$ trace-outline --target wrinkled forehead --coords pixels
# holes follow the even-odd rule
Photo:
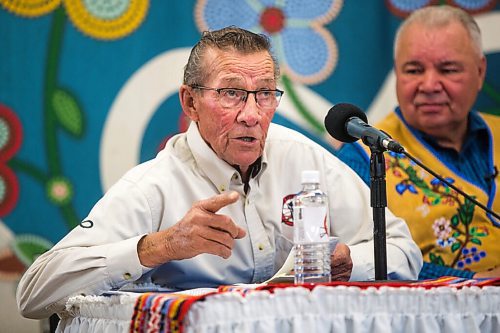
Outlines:
[[[272,58],[268,51],[242,52],[235,50],[224,50],[212,49],[207,51],[203,59],[203,66],[206,78],[211,81],[216,80],[228,84],[237,83],[241,83],[249,79],[254,82],[263,83],[276,83],[274,63]]]

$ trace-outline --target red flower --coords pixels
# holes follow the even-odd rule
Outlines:
[[[20,148],[22,141],[22,129],[20,120],[12,110],[4,105],[0,104],[0,217],[7,215],[15,207],[19,197],[19,186],[17,178],[14,172],[7,166],[7,162],[11,159]]]

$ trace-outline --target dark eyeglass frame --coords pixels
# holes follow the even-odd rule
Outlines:
[[[191,89],[209,90],[216,91],[220,97],[221,96],[221,92],[229,90],[244,92],[247,93],[245,97],[240,100],[244,102],[248,99],[249,94],[253,93],[256,104],[260,107],[263,108],[272,108],[278,106],[283,95],[284,91],[277,89],[267,89],[253,90],[249,90],[238,88],[233,88],[229,87],[223,88],[218,88],[208,87],[200,85],[190,85]],[[261,106],[257,98],[257,94],[263,92],[268,92],[273,93],[276,101],[276,105],[271,107]]]

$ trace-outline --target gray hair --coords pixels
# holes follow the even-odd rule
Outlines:
[[[224,51],[236,51],[245,54],[249,54],[263,51],[267,51],[271,57],[274,64],[274,79],[278,80],[280,73],[279,66],[276,60],[271,53],[271,44],[268,37],[262,34],[257,34],[234,26],[230,26],[219,30],[203,32],[201,39],[192,49],[187,64],[184,69],[184,74],[183,83],[189,85],[202,84],[208,75],[203,68],[203,59],[208,49],[216,49]]]
[[[414,23],[419,23],[426,27],[442,27],[454,22],[460,23],[468,32],[478,55],[482,57],[484,53],[482,49],[481,34],[479,26],[472,16],[463,10],[458,8],[447,5],[439,5],[433,6],[424,7],[415,11],[402,23],[398,29],[395,37],[393,55],[395,59],[396,53],[399,46],[399,42],[403,31],[409,26]]]

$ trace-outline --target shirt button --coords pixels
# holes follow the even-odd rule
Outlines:
[[[259,244],[258,247],[258,249],[262,251],[264,249],[264,245],[263,244]]]
[[[226,190],[225,185],[221,185],[219,188],[221,192],[224,192]]]
[[[126,280],[130,280],[132,276],[131,275],[131,274],[127,272],[128,273],[124,273],[123,276],[123,278]]]

